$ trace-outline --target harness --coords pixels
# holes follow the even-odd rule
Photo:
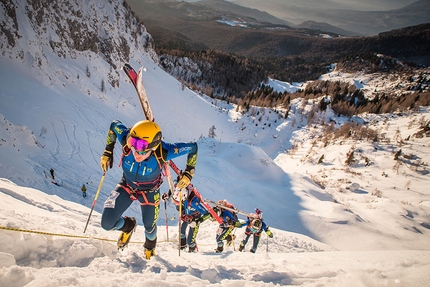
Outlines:
[[[190,215],[182,215],[181,219],[186,222],[189,223],[193,220],[194,216]]]
[[[139,203],[141,204],[139,205],[145,205],[158,206],[160,205],[160,201],[158,200],[157,202],[153,203],[148,201],[146,194],[146,193],[150,193],[158,191],[159,187],[159,185],[158,184],[157,188],[146,191],[144,190],[132,189],[132,187],[128,184],[126,182],[126,185],[120,185],[129,195],[131,200],[138,200],[138,196],[141,195],[144,201]]]
[[[259,236],[260,236],[262,232],[262,228],[261,227],[258,231],[254,232],[252,227],[253,227],[252,221],[250,221],[246,228],[245,233],[246,235],[250,235],[253,234],[253,235],[258,237]]]
[[[148,201],[146,194],[159,191],[159,189],[163,182],[163,177],[168,176],[164,168],[165,159],[163,157],[161,149],[161,143],[158,148],[154,151],[154,155],[157,161],[161,171],[160,175],[152,181],[148,182],[132,182],[136,187],[132,186],[126,182],[123,184],[119,184],[129,195],[131,200],[138,200],[138,196],[141,195],[144,201],[139,203],[142,205],[160,206],[160,200],[154,203]],[[139,186],[144,185],[150,185],[155,184],[153,188],[146,190],[139,189]],[[123,156],[124,158],[124,152],[121,157],[120,166]],[[158,150],[159,154],[156,154]]]

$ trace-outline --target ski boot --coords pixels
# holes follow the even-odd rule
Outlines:
[[[145,254],[145,258],[148,260],[152,259],[150,258],[157,255],[156,254],[154,249],[150,250],[149,249],[145,249],[144,254]]]
[[[187,238],[181,238],[180,241],[180,250],[185,250],[187,246],[186,239]]]
[[[244,246],[242,242],[239,247],[239,251],[242,252],[245,246]]]
[[[150,240],[147,238],[144,245],[144,250],[145,258],[150,261],[151,257],[156,256],[155,250],[156,242],[157,239],[153,240]]]
[[[223,246],[218,246],[214,251],[217,253],[222,253],[223,251]]]
[[[194,246],[189,246],[188,252],[190,253],[197,252],[197,245],[192,245]]]
[[[235,237],[235,235],[230,234],[226,237],[227,243],[226,241],[226,246],[231,246],[234,241]]]
[[[130,241],[131,237],[137,226],[137,223],[135,218],[131,217],[124,217],[124,226],[120,229],[121,233],[117,242],[118,251],[119,250],[124,250],[125,247],[127,247]]]

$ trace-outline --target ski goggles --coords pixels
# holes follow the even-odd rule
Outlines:
[[[143,139],[138,138],[131,136],[129,136],[127,140],[127,146],[129,146],[132,151],[140,155],[144,155],[153,150],[159,145],[161,141],[155,141],[151,143]]]
[[[143,139],[138,138],[131,136],[129,136],[127,140],[127,144],[132,150],[133,148],[137,151],[142,151],[147,150],[149,146],[149,142]]]

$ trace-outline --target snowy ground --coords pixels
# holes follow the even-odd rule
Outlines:
[[[0,182],[0,225],[9,229],[2,230],[0,242],[0,280],[4,286],[139,286],[151,284],[157,286],[306,286],[427,286],[429,282],[430,250],[396,250],[340,251],[303,235],[272,228],[275,238],[269,240],[264,236],[256,253],[234,251],[231,246],[221,254],[213,253],[216,224],[212,222],[203,223],[198,237],[199,253],[179,252],[176,247],[177,226],[170,226],[169,231],[169,242],[167,242],[165,226],[159,226],[159,244],[157,250],[157,256],[148,261],[142,258],[143,228],[139,226],[130,247],[121,252],[116,250],[114,241],[116,233],[102,230],[99,226],[100,214],[94,213],[87,234],[82,233],[88,213],[88,209],[79,204],[63,200],[54,195],[49,195],[34,189],[20,187],[3,178]],[[241,230],[237,230],[236,249],[243,235]],[[27,231],[16,231],[11,228],[18,228]],[[33,231],[42,231],[47,234],[38,234]],[[348,238],[353,239],[356,234],[350,234]]]

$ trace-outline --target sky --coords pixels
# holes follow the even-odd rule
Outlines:
[[[311,8],[315,8],[322,9],[320,8],[331,9],[344,9],[366,11],[386,11],[401,8],[417,1],[418,0],[363,0],[359,1],[353,0],[287,0],[289,1],[281,0],[266,0],[264,2],[270,10],[273,5],[286,4],[300,7]],[[227,0],[227,1],[235,3],[235,2],[240,5],[252,8],[254,8],[254,4],[253,1],[247,0],[246,1],[240,0]],[[199,2],[199,0],[186,0],[183,2]],[[255,0],[255,2],[260,2],[262,1]],[[260,5],[259,7],[265,7]]]
[[[83,232],[101,175],[99,160],[104,149],[107,130],[112,120],[119,119],[129,126],[143,118],[134,89],[123,72],[118,68],[119,88],[108,85],[103,93],[99,83],[112,71],[101,56],[88,51],[74,52],[61,58],[44,43],[44,34],[31,34],[31,27],[18,12],[21,35],[16,48],[0,55],[0,233],[0,281],[3,286],[139,286],[151,284],[158,286],[428,286],[430,282],[430,252],[428,242],[430,234],[430,195],[428,190],[430,153],[428,139],[413,137],[422,122],[430,119],[429,108],[421,108],[417,113],[385,115],[362,115],[367,125],[385,134],[385,140],[378,143],[357,140],[339,139],[324,147],[320,125],[306,123],[315,103],[299,100],[294,101],[288,118],[284,120],[281,107],[278,111],[256,108],[245,114],[239,113],[234,105],[211,99],[188,89],[182,90],[181,84],[151,60],[153,54],[131,48],[131,65],[136,68],[145,66],[143,81],[157,122],[162,129],[165,141],[198,141],[199,155],[193,183],[204,197],[211,200],[226,199],[244,212],[253,212],[256,207],[263,211],[264,220],[274,234],[273,240],[264,235],[255,254],[249,252],[250,242],[244,252],[236,251],[245,231],[236,229],[235,249],[229,246],[222,254],[214,254],[217,224],[209,221],[203,223],[197,238],[199,252],[191,254],[177,251],[177,213],[172,203],[162,207],[159,215],[157,256],[148,261],[142,258],[144,237],[138,204],[133,204],[125,215],[136,216],[139,224],[129,247],[123,251],[116,250],[117,232],[100,229],[100,215],[104,201],[121,177],[119,166],[120,151],[116,147],[114,157],[115,167],[107,173],[86,233]],[[365,89],[368,96],[376,89],[402,84],[376,75],[344,74],[334,70],[320,78],[349,81]],[[328,110],[317,117],[321,123],[334,122],[338,128],[348,120]],[[271,79],[268,83],[279,91],[294,91],[307,83],[284,83]],[[356,164],[346,167],[345,160],[352,147],[357,152]],[[393,157],[400,147],[406,156],[397,167]],[[49,180],[49,168],[54,168],[58,187]],[[206,138],[212,125],[216,127],[216,138]],[[84,182],[87,186],[87,198],[83,198],[80,189]],[[183,158],[174,162],[180,167],[186,165]],[[86,76],[86,66],[90,67],[91,77]],[[99,11],[97,18],[109,12]],[[372,163],[367,167],[364,163],[366,158]],[[317,164],[323,154],[324,161]]]

